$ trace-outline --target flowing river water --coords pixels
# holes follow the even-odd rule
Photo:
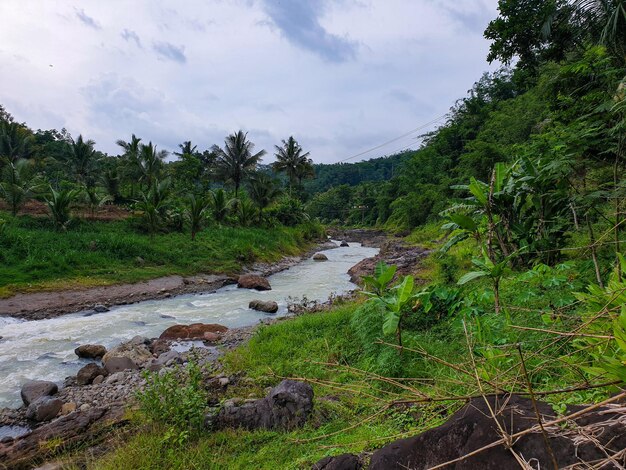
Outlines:
[[[248,304],[252,299],[273,300],[278,302],[279,310],[275,316],[286,316],[289,299],[325,300],[332,294],[343,294],[355,288],[347,273],[348,269],[363,259],[374,256],[379,252],[377,248],[364,247],[352,242],[349,247],[342,247],[324,251],[329,261],[319,262],[308,259],[286,270],[268,277],[273,290],[260,292],[228,286],[209,294],[188,294],[171,298],[139,302],[135,304],[115,307],[105,313],[81,312],[45,320],[27,321],[6,317],[0,317],[0,401],[0,407],[18,407],[21,403],[19,392],[21,385],[28,380],[49,380],[61,384],[66,376],[74,375],[86,362],[77,358],[73,349],[82,344],[102,344],[109,348],[136,336],[157,337],[168,327],[175,324],[206,323],[218,323],[231,328],[251,325],[268,316],[248,308]]]

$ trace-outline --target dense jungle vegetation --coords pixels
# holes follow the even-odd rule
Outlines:
[[[156,404],[140,394],[141,407],[132,418],[140,432],[120,436],[115,452],[86,460],[94,468],[306,468],[323,456],[366,451],[439,425],[469,397],[494,392],[511,391],[539,396],[563,416],[568,404],[598,402],[623,391],[626,375],[626,260],[623,255],[626,187],[624,168],[626,152],[626,2],[619,0],[499,0],[499,16],[488,24],[484,35],[492,41],[489,58],[506,64],[502,69],[479,79],[466,96],[453,106],[444,125],[427,136],[421,149],[383,160],[316,168],[321,180],[304,181],[312,168],[288,174],[286,195],[277,200],[265,172],[250,178],[245,193],[239,187],[246,179],[216,170],[245,134],[229,135],[226,148],[200,153],[183,144],[179,160],[165,165],[152,145],[141,145],[137,138],[123,144],[125,155],[96,160],[103,165],[96,171],[79,156],[89,141],[30,131],[4,117],[1,149],[14,148],[15,156],[4,163],[4,175],[43,174],[52,217],[48,230],[56,227],[65,238],[75,230],[64,216],[53,216],[59,200],[94,193],[90,208],[107,196],[119,203],[133,201],[137,216],[126,226],[154,234],[186,227],[192,232],[197,205],[207,184],[231,184],[237,202],[230,202],[222,189],[212,189],[209,203],[213,227],[252,221],[268,226],[293,225],[318,218],[323,222],[375,226],[409,234],[404,240],[432,250],[416,275],[395,277],[395,267],[382,264],[365,281],[365,294],[354,300],[338,302],[329,310],[262,327],[248,344],[226,354],[222,371],[240,378],[220,399],[264,395],[264,389],[287,377],[310,381],[316,391],[316,412],[305,428],[293,432],[236,430],[209,432],[200,425],[208,397],[193,369],[181,372],[168,388],[161,382],[163,414],[150,412]],[[15,231],[44,222],[17,221],[7,214],[2,242],[10,252]],[[33,153],[6,144],[9,130],[33,139]],[[175,211],[160,195],[176,190],[190,194]],[[18,194],[35,194],[39,180],[23,177]],[[41,145],[51,150],[50,159],[34,156]],[[2,188],[6,197],[11,187],[5,175]],[[215,177],[204,171],[217,161]],[[278,148],[290,152],[291,139]],[[161,169],[149,177],[153,162]],[[229,213],[220,220],[220,207]]]

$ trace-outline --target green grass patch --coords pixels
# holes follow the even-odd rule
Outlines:
[[[235,273],[245,264],[257,261],[273,262],[285,255],[295,255],[309,246],[303,228],[238,228],[223,226],[213,226],[201,231],[193,242],[187,233],[173,233],[149,235],[136,232],[127,221],[104,222],[78,221],[66,232],[55,231],[47,219],[24,217],[13,218],[5,214],[1,215],[7,222],[0,236],[0,296],[6,297],[18,292],[73,286],[91,286],[115,283],[134,282],[171,274],[188,275],[198,273]]]

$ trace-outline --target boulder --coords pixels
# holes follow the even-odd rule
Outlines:
[[[247,275],[242,275],[238,278],[238,282],[237,284],[239,288],[256,289],[254,290],[262,291],[271,290],[271,286],[268,280],[260,276],[256,275],[246,274]]]
[[[325,254],[321,253],[316,253],[313,257],[312,259],[315,261],[327,261],[328,259],[328,258]]]
[[[110,309],[101,304],[96,304],[93,309],[96,313],[102,313],[110,311],[108,310]]]
[[[55,383],[47,381],[29,381],[22,386],[21,391],[21,397],[24,404],[28,406],[32,402],[41,397],[46,396],[50,396],[56,394],[58,390],[58,387]]]
[[[344,240],[345,241],[341,241],[340,246],[341,247],[349,247],[349,243],[348,242]]]
[[[98,359],[103,357],[107,352],[106,348],[102,345],[88,344],[77,347],[74,351],[77,356],[81,358],[94,359]]]
[[[69,403],[64,403],[61,408],[61,415],[65,416],[66,415],[76,411],[77,407],[76,403],[74,402],[67,402]]]
[[[253,300],[249,304],[249,308],[255,310],[267,313],[276,313],[278,310],[278,306],[277,302],[273,301]]]
[[[214,333],[208,331],[203,334],[203,341],[209,342],[210,343],[214,343],[218,342],[222,339],[222,335],[218,333]]]
[[[352,454],[341,454],[341,455],[323,458],[313,465],[312,470],[358,470],[364,467],[357,456]]]
[[[120,344],[109,351],[103,356],[103,363],[106,364],[111,357],[125,357],[130,359],[138,366],[142,367],[152,360],[153,356],[149,346],[149,339],[140,336],[138,336],[125,343]]]
[[[265,398],[254,400],[247,400],[241,404],[234,400],[226,402],[216,415],[207,417],[207,425],[218,429],[231,428],[244,428],[249,430],[260,429],[271,429],[290,430],[304,425],[313,408],[313,388],[308,384],[291,380],[283,380],[279,385],[273,388]]]
[[[140,368],[133,360],[128,357],[119,357],[111,356],[105,361],[104,365],[107,373],[112,374],[126,370],[130,369],[135,370]]]
[[[151,352],[157,357],[166,352],[170,351],[170,346],[168,340],[157,339],[151,342],[150,348]]]
[[[78,371],[76,381],[78,385],[87,385],[92,383],[96,377],[108,375],[105,368],[101,367],[94,363],[91,363],[86,365]]]
[[[168,328],[160,335],[159,339],[176,340],[205,340],[204,333],[212,333],[219,334],[228,331],[227,327],[217,324],[210,324],[194,323],[196,324],[184,325],[174,325]]]
[[[532,400],[518,395],[502,395],[473,399],[448,419],[446,423],[416,436],[395,441],[372,454],[370,470],[428,469],[462,457],[499,441],[502,437],[499,426],[509,435],[524,431],[538,424]],[[620,421],[620,407],[605,406],[567,422],[567,428],[560,428],[556,426],[546,427],[548,443],[559,468],[590,468],[610,455],[626,448],[626,423]],[[490,447],[465,458],[445,468],[464,469],[498,470],[520,467],[512,452],[523,457],[526,462],[533,462],[532,468],[554,468],[550,453],[541,431],[537,430],[514,439],[510,449],[501,444]],[[537,401],[537,407],[544,423],[555,418],[555,413],[549,404]],[[568,408],[568,414],[585,408],[578,406]],[[490,410],[495,410],[498,427]],[[580,436],[592,436],[594,438],[584,439]]]
[[[152,360],[148,367],[149,370],[153,371],[158,371],[165,366],[176,364],[181,364],[183,361],[181,355],[176,351],[172,350],[162,354],[159,357]]]
[[[52,420],[57,416],[63,405],[63,403],[60,399],[47,396],[43,396],[30,403],[27,409],[26,416],[29,419],[39,422]]]

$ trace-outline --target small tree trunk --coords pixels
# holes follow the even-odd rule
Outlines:
[[[500,307],[500,303],[499,286],[500,280],[495,278],[494,283],[494,300],[495,314],[499,314],[501,309]]]
[[[590,245],[591,253],[595,271],[596,277],[598,284],[601,288],[604,288],[602,280],[598,261],[596,251],[595,241],[595,237],[592,225],[588,214],[586,216],[590,239]]]

